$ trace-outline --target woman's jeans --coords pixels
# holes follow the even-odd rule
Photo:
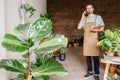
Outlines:
[[[99,57],[97,56],[86,56],[86,60],[88,68],[88,72],[92,72],[92,59],[90,58],[93,58],[94,68],[94,73],[96,74],[100,74],[99,69]]]

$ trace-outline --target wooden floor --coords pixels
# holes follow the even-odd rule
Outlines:
[[[55,75],[50,76],[50,80],[84,80],[84,77],[83,77],[86,73],[87,66],[86,65],[85,58],[82,54],[83,52],[82,51],[82,47],[79,47],[75,48],[68,48],[67,57],[66,55],[66,60],[65,61],[61,61],[57,60],[61,63],[62,63],[66,70],[68,70],[69,74],[68,75],[64,77],[60,77]],[[104,72],[104,64],[99,65],[101,66],[100,69],[100,77],[101,79],[99,80],[102,80]],[[88,79],[86,80],[94,80],[94,78],[92,77]]]

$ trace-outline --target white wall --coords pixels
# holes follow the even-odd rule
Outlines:
[[[5,28],[6,33],[12,33],[12,29],[16,26],[21,23],[21,18],[20,20],[18,9],[20,0],[5,0],[5,25],[6,23]],[[34,16],[32,18],[26,19],[26,22],[30,22],[34,20],[36,18],[40,16],[40,14],[45,14],[46,12],[46,8],[47,4],[46,6],[46,0],[26,0],[26,2],[35,7],[36,11]],[[17,55],[19,58],[20,54],[13,54],[13,52],[8,52],[7,50],[7,54],[10,54],[5,56],[8,58],[12,58],[15,57],[16,59]]]
[[[18,8],[20,0],[0,0],[0,23],[1,21],[0,25],[0,29],[1,27],[0,32],[0,44],[1,42],[3,37],[5,33],[12,33],[12,29],[16,26],[21,23],[21,20],[19,16]],[[26,2],[35,7],[37,11],[36,12],[34,16],[29,20],[28,19],[25,21],[32,21],[34,18],[39,17],[40,14],[45,14],[47,10],[46,9],[47,4],[46,6],[46,0],[26,0]],[[21,54],[19,53],[16,54],[12,52],[6,51],[3,49],[1,45],[0,46],[0,51],[1,49],[0,55],[0,59],[7,58],[19,58]],[[6,72],[4,70],[0,70],[0,80],[4,80],[8,80],[8,78],[14,76],[10,73],[7,73],[7,79],[6,78]]]
[[[5,27],[4,14],[4,0],[0,0],[0,44],[5,33]],[[6,54],[5,55],[5,50],[1,45],[0,47],[0,60],[4,58],[5,58]],[[1,69],[0,72],[0,80],[6,80],[6,71]]]
[[[10,33],[15,26],[20,23],[20,19],[18,13],[18,0],[5,0],[5,16],[6,28],[5,26],[6,33]]]
[[[5,0],[5,15],[6,27],[6,31],[7,33],[11,32],[14,27],[18,24],[21,23],[21,18],[20,20],[18,9],[20,0]],[[36,10],[35,15],[31,18],[25,20],[27,21],[31,21],[35,18],[40,16],[40,14],[45,14],[47,10],[46,11],[47,6],[46,3],[47,5],[46,0],[25,0],[26,2],[27,3],[28,3],[33,6],[34,6],[34,7]]]
[[[26,2],[33,6],[34,6],[35,10],[36,8],[35,16],[33,16],[30,20],[31,22],[34,18],[39,17],[40,17],[40,14],[45,14],[47,11],[47,4],[46,0],[26,0]]]

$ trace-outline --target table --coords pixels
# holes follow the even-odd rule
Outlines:
[[[106,60],[102,58],[101,61],[101,63],[105,63],[106,64],[105,69],[103,80],[107,80],[109,70],[110,64],[115,64],[120,65],[120,63],[119,62],[115,62],[108,60]]]

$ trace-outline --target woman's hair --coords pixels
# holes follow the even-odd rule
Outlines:
[[[92,4],[87,4],[86,7],[89,5],[91,5],[94,9],[94,5]]]

